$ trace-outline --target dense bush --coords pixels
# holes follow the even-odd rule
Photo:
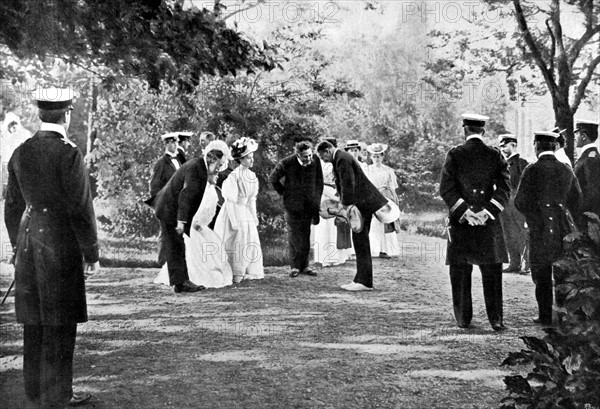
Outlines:
[[[543,329],[547,333],[542,339],[535,337],[521,337],[528,349],[511,353],[501,365],[529,364],[533,367],[526,377],[519,375],[505,377],[505,383],[510,394],[502,400],[502,409],[528,408],[562,408],[566,409],[577,408],[588,409],[600,407],[600,219],[594,213],[586,213],[587,225],[586,231],[573,233],[565,237],[565,257],[554,264],[557,299],[561,301],[557,308],[558,322],[556,327]]]

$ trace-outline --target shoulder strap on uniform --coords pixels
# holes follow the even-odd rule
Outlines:
[[[62,140],[64,144],[67,144],[75,148],[77,147],[75,143],[71,140],[65,137],[64,137],[60,139]]]

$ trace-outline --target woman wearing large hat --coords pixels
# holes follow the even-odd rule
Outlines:
[[[257,142],[251,138],[243,137],[231,143],[231,154],[234,160],[240,165],[224,180],[222,187],[222,193],[224,200],[223,206],[216,220],[214,230],[221,237],[228,259],[233,271],[233,281],[238,283],[245,279],[264,279],[263,259],[261,247],[257,229],[258,221],[256,206],[256,202],[259,186],[257,176],[251,169],[254,163],[254,153],[258,147]]]
[[[383,160],[384,154],[388,147],[386,144],[377,143],[373,143],[366,148],[369,153],[373,164],[367,166],[366,174],[369,179],[379,190],[385,197],[397,203],[396,189],[398,188],[397,178],[393,169],[383,164]],[[371,256],[376,257],[387,258],[399,255],[400,251],[397,235],[392,223],[388,224],[381,223],[374,215],[373,217],[369,236],[371,249]]]

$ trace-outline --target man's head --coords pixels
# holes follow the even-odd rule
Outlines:
[[[598,122],[593,121],[581,120],[576,120],[575,132],[576,138],[576,147],[582,147],[588,144],[593,143],[597,140],[598,136]]]
[[[179,140],[178,142],[178,146],[186,153],[191,143],[190,139],[193,134],[193,132],[179,132],[178,135]]]
[[[298,159],[302,164],[303,166],[307,166],[311,164],[313,155],[312,146],[311,142],[305,141],[297,142],[294,147],[295,153]]]
[[[489,117],[477,114],[470,113],[462,114],[462,118],[465,137],[468,137],[472,135],[485,135],[485,125],[487,120],[489,120]]]
[[[178,142],[178,134],[175,132],[171,132],[160,136],[165,146],[165,151],[170,154],[175,154],[177,150]]]
[[[512,134],[500,134],[499,137],[499,144],[501,152],[506,159],[507,159],[516,153],[517,145],[517,140],[516,135]]]
[[[534,144],[536,155],[537,157],[543,152],[548,152],[546,151],[555,152],[557,145],[557,141],[559,134],[549,131],[534,132]]]
[[[63,126],[67,131],[71,121],[71,111],[73,110],[72,101],[74,97],[73,89],[67,88],[48,87],[44,88],[40,87],[34,93],[34,98],[39,109],[39,117],[42,122],[52,123]]]
[[[205,131],[200,133],[200,143],[201,149],[205,149],[208,144],[216,139],[215,135],[211,132],[207,131]]]
[[[318,144],[317,149],[317,153],[321,160],[325,162],[332,162],[333,160],[333,154],[335,149],[334,146],[329,142],[327,141],[323,141]]]
[[[560,128],[558,127],[556,127],[552,129],[551,132],[556,133],[560,136],[557,139],[557,149],[565,147],[566,141],[564,134],[566,131],[566,129],[560,130]]]

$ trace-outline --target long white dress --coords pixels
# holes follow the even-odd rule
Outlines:
[[[184,235],[186,254],[186,262],[189,278],[194,284],[201,285],[207,288],[221,288],[232,284],[232,270],[228,262],[221,238],[208,226],[214,216],[218,202],[218,196],[214,185],[207,184],[200,206],[193,218],[189,237]],[[165,264],[154,282],[169,285],[168,271]],[[193,228],[197,223],[201,226],[200,232]]]
[[[233,270],[233,282],[239,282],[245,279],[264,279],[263,256],[257,228],[258,220],[256,209],[256,200],[259,186],[256,174],[242,165],[231,172],[222,185],[223,206],[216,220],[214,230],[222,239],[227,258]]]
[[[400,254],[400,249],[396,232],[385,233],[385,225],[377,220],[374,215],[371,222],[369,237],[371,250],[371,255],[375,257],[382,253],[386,253],[390,256],[396,256]],[[372,164],[367,167],[366,175],[369,179],[380,191],[386,188],[395,191],[398,187],[396,176],[393,169],[383,164],[379,166]]]
[[[325,219],[321,217],[319,223],[312,226],[311,233],[311,238],[313,253],[313,262],[320,263],[323,267],[342,264],[347,260],[347,250],[343,250],[337,249],[337,226],[334,225],[335,218]],[[323,191],[322,200],[333,199],[336,193],[334,186],[333,165],[330,163],[321,161],[325,186]]]

